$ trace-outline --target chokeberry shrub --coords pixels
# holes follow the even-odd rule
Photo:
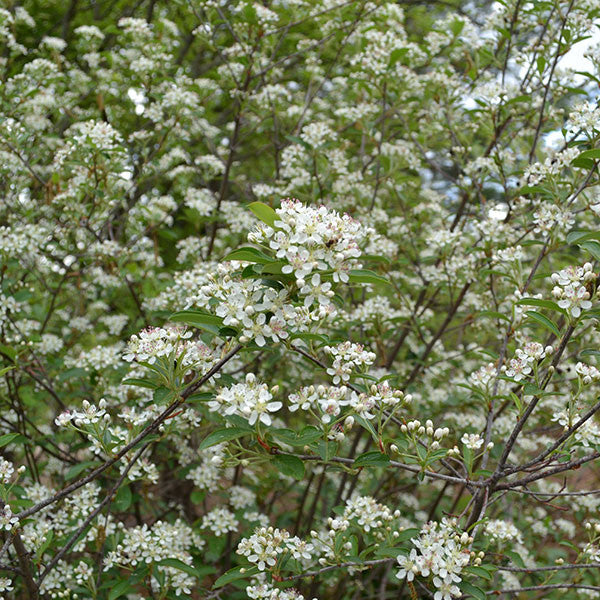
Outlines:
[[[600,266],[600,26],[598,0],[64,0],[3,0],[0,17],[0,599],[163,600],[343,600],[600,597],[600,306],[597,289]]]

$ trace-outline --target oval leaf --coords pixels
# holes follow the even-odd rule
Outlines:
[[[273,462],[274,466],[283,474],[292,477],[297,480],[303,480],[305,473],[304,463],[298,458],[291,455],[279,454],[274,457]]]
[[[198,450],[202,450],[223,442],[239,438],[250,433],[247,429],[236,427],[229,428],[226,428],[215,431],[208,435],[198,446]]]
[[[260,202],[254,202],[250,204],[249,203],[248,207],[258,219],[265,223],[271,227],[274,227],[274,224],[278,217],[275,211],[269,206],[264,203]]]
[[[171,322],[180,322],[209,332],[210,333],[217,335],[223,324],[222,318],[212,314],[197,310],[186,310],[173,313],[169,319]]]

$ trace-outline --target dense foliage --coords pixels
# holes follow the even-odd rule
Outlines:
[[[600,304],[597,291],[600,251],[600,106],[600,44],[595,46],[600,16],[597,0],[502,0],[497,2],[348,0],[95,0],[3,0],[0,20],[0,599],[198,599],[319,600],[600,597],[600,420]]]

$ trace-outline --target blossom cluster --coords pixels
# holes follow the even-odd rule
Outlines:
[[[581,267],[568,267],[558,272],[552,274],[551,280],[555,285],[552,291],[553,297],[557,299],[560,307],[568,311],[569,314],[577,319],[581,314],[582,310],[586,310],[592,308],[592,303],[590,299],[593,295],[588,289],[589,285],[597,279],[597,274],[593,272],[593,267],[591,263],[586,263]]]
[[[401,568],[397,573],[398,578],[412,581],[416,575],[423,577],[431,577],[436,590],[434,597],[438,600],[447,600],[460,597],[462,592],[456,584],[462,580],[461,574],[463,570],[471,561],[471,553],[468,548],[472,540],[467,532],[457,532],[455,523],[445,519],[440,522],[429,522],[421,529],[418,538],[412,540],[414,547],[408,556],[400,555],[397,560]]]
[[[270,413],[280,410],[283,405],[281,401],[272,401],[274,393],[278,392],[276,388],[269,389],[267,384],[259,382],[254,374],[248,373],[245,379],[245,383],[235,384],[226,388],[221,388],[215,398],[208,403],[209,409],[217,412],[224,416],[236,414],[247,418],[250,425],[254,425],[257,421],[266,425],[271,425],[272,421]]]
[[[288,199],[281,201],[281,207],[275,210],[277,217],[272,226],[261,225],[249,235],[249,241],[269,247],[274,252],[277,258],[287,263],[282,269],[283,273],[294,274],[303,296],[319,296],[317,289],[321,280],[307,277],[313,273],[332,271],[333,281],[347,282],[349,269],[361,255],[360,246],[368,232],[355,220],[346,214],[340,215],[335,211],[328,210],[325,206],[315,207],[306,206],[297,200]]]

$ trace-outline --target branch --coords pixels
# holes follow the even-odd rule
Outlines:
[[[108,460],[85,477],[68,486],[50,498],[42,501],[27,509],[26,509],[15,515],[20,520],[21,520],[58,501],[67,496],[72,492],[92,481],[111,466],[117,462],[141,441],[146,437],[158,429],[161,424],[197,389],[207,381],[227,363],[243,347],[239,344],[216,364],[197,382],[191,385],[181,394],[180,398],[175,401],[164,410],[158,417],[112,458]]]

